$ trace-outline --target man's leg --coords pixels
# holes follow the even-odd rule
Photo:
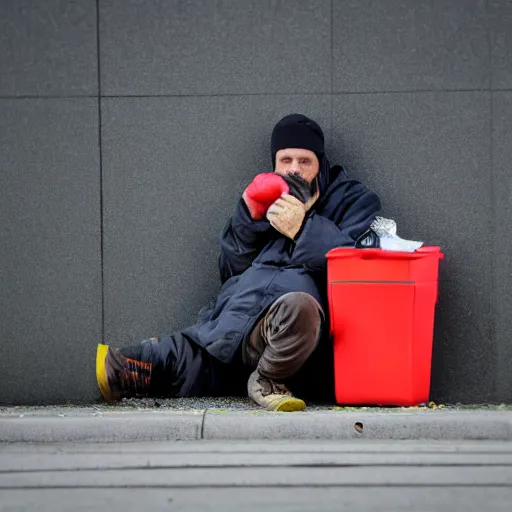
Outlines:
[[[321,306],[311,295],[300,292],[293,292],[284,295],[275,301],[265,315],[255,326],[243,347],[243,356],[244,362],[255,369],[248,380],[248,394],[257,403],[270,410],[287,411],[303,410],[306,406],[303,401],[294,397],[282,382],[296,373],[312,353],[317,345],[324,316]]]
[[[208,354],[201,348],[178,332],[161,340],[153,339],[145,340],[139,344],[119,349],[110,347],[106,345],[99,345],[97,350],[96,371],[98,383],[101,393],[106,401],[115,401],[134,396],[161,396],[174,397],[191,395],[196,396],[201,394],[207,381],[212,378],[211,371],[211,360]]]

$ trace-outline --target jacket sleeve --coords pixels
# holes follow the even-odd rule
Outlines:
[[[333,220],[313,212],[309,215],[297,237],[293,254],[293,263],[303,265],[313,270],[320,271],[325,270],[327,261],[326,256],[327,252],[337,247],[353,247],[358,237],[368,229],[381,207],[380,200],[376,194],[365,189],[361,184],[348,191],[336,213]]]
[[[252,263],[268,240],[267,234],[271,231],[271,224],[265,219],[255,221],[251,217],[243,199],[240,200],[233,215],[227,222],[221,234],[220,240],[221,250],[219,260],[219,266],[220,276],[222,284],[231,277],[242,274]]]

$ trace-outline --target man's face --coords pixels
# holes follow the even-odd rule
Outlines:
[[[275,172],[283,176],[294,174],[298,175],[306,181],[311,184],[319,172],[319,162],[314,152],[306,149],[289,148],[277,151],[276,156]]]

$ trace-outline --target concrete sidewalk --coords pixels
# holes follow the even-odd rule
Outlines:
[[[322,439],[326,440],[357,439],[401,440],[407,439],[454,440],[512,440],[512,411],[509,406],[485,407],[480,409],[466,410],[456,407],[438,409],[420,408],[346,408],[330,406],[314,406],[301,413],[274,413],[263,411],[244,399],[181,399],[163,401],[133,400],[114,405],[103,404],[83,406],[43,407],[0,407],[0,442],[117,442],[183,440],[251,440]]]
[[[138,511],[142,510],[191,512],[202,511],[244,512],[279,511],[298,512],[351,510],[407,512],[412,511],[509,511],[512,500],[512,443],[500,441],[384,441],[375,440],[210,441],[164,441],[117,443],[26,443],[0,444],[0,511],[34,510],[50,512],[76,510]]]

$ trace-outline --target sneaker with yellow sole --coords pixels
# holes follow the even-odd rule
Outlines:
[[[264,376],[256,369],[250,376],[248,380],[248,394],[250,398],[259,405],[270,411],[287,412],[303,411],[307,406],[304,401],[293,396],[284,384],[276,382]]]
[[[139,395],[147,395],[150,387],[152,366],[151,363],[140,361],[123,356],[119,348],[113,348],[103,344],[98,344],[96,359],[96,372],[97,382],[101,393],[104,399],[109,402],[114,402],[126,397],[127,398]]]

